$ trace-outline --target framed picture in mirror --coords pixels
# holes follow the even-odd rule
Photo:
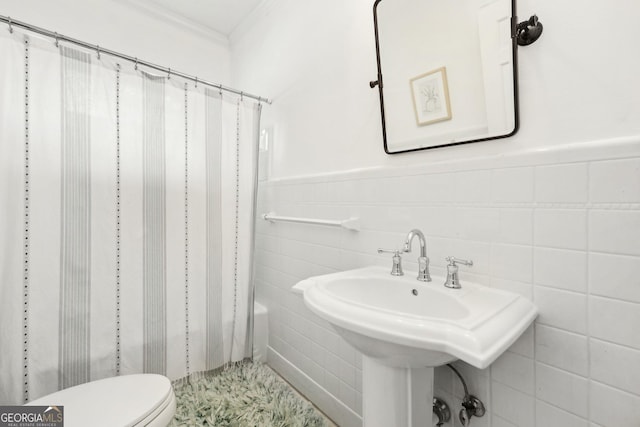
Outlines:
[[[430,71],[415,77],[410,80],[411,90],[416,121],[418,126],[422,126],[451,119],[452,117],[447,78],[445,66],[434,70]]]
[[[516,16],[516,0],[374,0],[374,31],[376,46],[377,80],[369,82],[370,87],[377,87],[379,94],[383,147],[388,155],[507,138],[516,133],[519,123],[517,65],[517,41],[514,35]],[[534,26],[536,22],[527,22],[526,27]]]

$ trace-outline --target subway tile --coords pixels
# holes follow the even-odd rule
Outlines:
[[[370,266],[381,266],[391,268],[391,258],[386,258],[382,257],[377,254],[363,253],[343,250],[341,253],[340,265],[338,269],[342,271]]]
[[[307,364],[309,371],[305,372],[313,381],[319,384],[324,380],[325,371],[324,370],[321,366],[312,361],[312,363]]]
[[[591,251],[619,254],[636,255],[640,255],[640,211],[591,210],[589,217],[589,247]]]
[[[534,186],[534,168],[530,167],[525,167],[521,168],[495,169],[492,175],[492,201],[500,203],[518,203],[533,202],[534,198],[533,192]]]
[[[356,370],[353,365],[342,360],[340,363],[340,379],[350,387],[354,389],[356,388]]]
[[[557,203],[583,203],[587,202],[588,192],[588,172],[586,163],[581,163],[577,164],[565,164],[540,167],[536,168],[535,196],[536,202]]]
[[[342,249],[350,251],[358,252],[375,256],[379,256],[377,250],[379,248],[393,250],[402,248],[404,241],[404,233],[396,232],[386,232],[374,230],[362,230],[357,233],[345,233],[342,237]],[[387,257],[391,258],[392,254],[383,254],[383,257]],[[340,252],[335,250],[333,252]]]
[[[475,170],[460,172],[454,174],[454,201],[464,203],[485,203],[489,200],[491,195],[492,175],[491,170]]]
[[[588,427],[589,425],[587,420],[576,416],[559,408],[538,400],[536,403],[536,427]]]
[[[523,393],[498,382],[492,382],[492,410],[495,414],[519,427],[534,427],[534,400],[533,396]]]
[[[441,276],[444,276],[446,269],[446,257],[455,254],[454,249],[454,239],[437,237],[430,237],[427,242],[427,253],[430,260],[430,266],[432,270],[436,269],[440,269],[442,272]],[[433,271],[432,274],[437,275]]]
[[[533,359],[526,357],[507,351],[500,356],[491,366],[491,377],[492,379],[515,389],[529,394],[533,394],[534,384],[534,364]]]
[[[492,419],[492,427],[518,427],[517,425],[510,422],[498,416],[493,416]]]
[[[640,396],[633,395],[597,382],[592,381],[590,385],[590,403],[591,413],[590,420],[607,427],[612,426],[637,426],[640,419]]]
[[[640,325],[640,304],[627,302],[594,296],[589,297],[589,329],[592,337],[632,347],[636,349],[640,349],[640,333],[638,333],[638,325]]]
[[[534,273],[535,283],[546,286],[578,292],[587,292],[587,252],[544,248],[535,248],[534,253]]]
[[[339,400],[353,410],[357,407],[357,391],[345,383],[341,381],[339,385],[338,396]]]
[[[426,201],[431,202],[452,202],[455,198],[455,188],[454,173],[442,173],[438,174],[426,174],[415,177],[415,184],[417,190],[424,194]]]
[[[640,160],[639,158],[594,162],[590,164],[590,176],[589,191],[590,201],[594,203],[636,203],[640,202]]]
[[[536,346],[536,360],[573,373],[584,376],[588,375],[588,350],[587,339],[585,336],[572,333],[554,328],[536,324],[536,332],[535,336]]]
[[[499,213],[497,209],[489,208],[459,208],[455,212],[456,233],[454,237],[462,239],[490,242],[497,233],[499,226]]]
[[[529,283],[532,282],[532,248],[527,246],[492,244],[491,249],[491,275],[497,278],[505,279]]]
[[[332,330],[325,330],[321,342],[324,347],[330,351],[328,352],[334,355],[337,356],[338,349],[341,339],[339,335]]]
[[[310,184],[311,189],[312,199],[315,202],[326,202],[330,200],[329,198],[328,185],[326,181],[324,182],[319,182]]]
[[[331,181],[327,182],[326,188],[327,194],[327,198],[329,201],[340,202],[349,202],[353,201],[354,197],[353,195],[356,191],[357,181],[353,180],[347,181]]]
[[[313,341],[312,346],[311,360],[320,367],[324,370],[326,365],[326,357],[327,351],[325,348],[314,342]]]
[[[325,357],[325,367],[326,371],[337,377],[340,377],[340,369],[341,359],[337,356],[329,351]]]
[[[530,300],[533,300],[533,284],[527,283],[492,277],[490,279],[490,286],[497,289],[500,289],[518,294]]]
[[[614,344],[592,339],[590,343],[590,367],[591,377],[595,380],[607,384],[625,391],[640,395],[640,359],[640,351]]]
[[[419,192],[417,188],[413,185],[414,177],[410,176],[400,176],[398,177],[391,177],[375,180],[377,190],[369,201],[374,202],[397,203],[423,201],[427,201],[424,195]]]
[[[589,255],[589,288],[591,294],[626,300],[632,302],[640,303],[640,257],[622,256],[598,253],[593,253]]]
[[[554,368],[544,364],[536,363],[536,394],[537,398],[556,406],[581,417],[588,417],[588,391],[589,387],[588,380],[583,377],[575,375],[563,370]]]
[[[338,398],[340,391],[340,383],[341,383],[339,378],[333,374],[325,371],[325,387],[329,393],[333,395],[334,397]]]
[[[410,215],[410,219],[414,227],[421,229],[425,236],[452,237],[456,235],[458,224],[455,223],[455,208],[451,206],[430,206],[426,207],[416,207],[411,209]],[[427,246],[431,246],[428,241]]]
[[[586,210],[580,209],[537,209],[534,214],[534,242],[536,246],[540,246],[567,249],[583,250],[586,249],[587,239],[587,217]]]
[[[401,206],[348,206],[348,214],[344,217],[358,217],[362,230],[367,230],[385,232],[407,232],[413,227],[412,220],[412,208],[405,205]],[[344,235],[344,230],[340,230]],[[359,233],[352,233],[357,235]]]
[[[362,416],[363,410],[363,401],[362,392],[358,391],[356,391],[355,398],[356,399],[355,406],[356,407],[352,408],[359,416]]]
[[[499,219],[498,230],[494,240],[499,243],[530,245],[533,241],[533,210],[529,208],[503,208],[499,210]]]
[[[358,356],[358,352],[354,348],[354,347],[349,344],[342,338],[339,343],[338,350],[338,354],[343,360],[347,362],[352,366],[356,366],[356,359]]]
[[[533,358],[534,354],[534,326],[533,324],[528,327],[509,349],[509,351],[525,356]]]
[[[395,189],[390,180],[383,178],[370,178],[368,179],[364,179],[357,181],[357,185],[355,189],[356,193],[354,195],[355,197],[354,202],[369,203],[388,202],[389,198],[394,190]]]
[[[538,322],[542,324],[559,328],[582,334],[587,334],[587,295],[538,286],[534,286],[534,301],[539,310]]]

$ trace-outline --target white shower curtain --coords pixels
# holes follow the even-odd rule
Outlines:
[[[173,380],[251,356],[252,279],[251,275],[258,133],[260,104],[192,84],[174,76],[162,75],[109,57],[17,31],[0,31],[0,260],[0,404],[18,404],[70,386],[110,376],[144,372],[165,374]]]

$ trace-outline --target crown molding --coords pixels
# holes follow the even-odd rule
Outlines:
[[[169,24],[194,33],[200,36],[226,47],[229,47],[229,38],[223,34],[208,27],[178,14],[158,5],[152,5],[149,1],[133,0],[111,0],[117,3],[151,16],[154,18]]]

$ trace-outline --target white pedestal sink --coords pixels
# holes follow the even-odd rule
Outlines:
[[[538,311],[532,302],[516,294],[467,282],[463,283],[462,289],[444,288],[444,278],[434,277],[432,282],[418,282],[412,272],[401,276],[391,276],[385,267],[369,267],[359,269],[309,278],[295,285],[293,290],[303,293],[306,306],[313,312],[330,323],[345,340],[363,353],[363,417],[365,427],[414,427],[427,425],[431,420],[433,389],[433,368],[460,359],[480,369],[486,368],[516,340],[533,321]]]

